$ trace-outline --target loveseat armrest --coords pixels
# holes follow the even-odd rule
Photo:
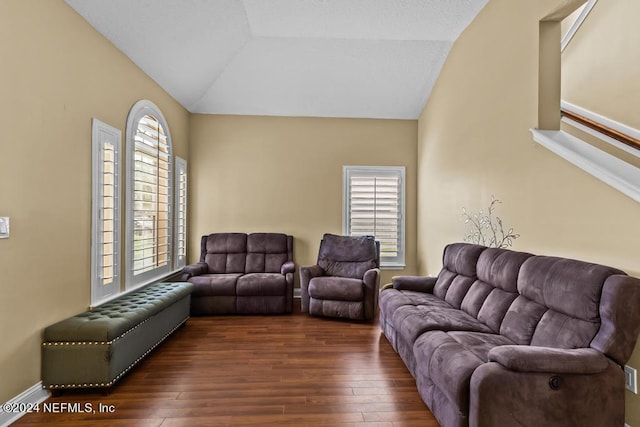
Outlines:
[[[294,273],[295,271],[295,263],[292,261],[286,261],[281,267],[281,274]]]
[[[392,279],[392,284],[394,289],[400,290],[404,290],[420,292],[427,293],[432,293],[437,280],[437,277],[415,276],[394,276]]]
[[[183,275],[183,281],[190,277],[197,276],[208,273],[208,264],[203,262],[199,262],[199,263],[188,265],[184,267],[182,271]]]
[[[545,373],[568,374],[596,374],[604,371],[608,365],[608,358],[596,350],[588,348],[572,349],[563,349],[523,345],[506,345],[492,348],[488,355],[489,361],[498,363],[511,371]]]

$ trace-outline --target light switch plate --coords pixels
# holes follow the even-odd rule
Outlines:
[[[626,365],[624,367],[625,379],[626,389],[636,394],[638,393],[637,386],[637,374],[636,369]]]
[[[0,217],[0,238],[8,238],[10,234],[10,224],[9,217]]]

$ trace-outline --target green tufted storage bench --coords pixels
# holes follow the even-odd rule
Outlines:
[[[44,330],[42,350],[42,380],[44,388],[53,389],[110,387],[138,362],[188,319],[190,307],[190,297],[193,287],[191,283],[180,282],[176,283],[157,283],[130,294],[125,295],[88,311],[51,325]]]

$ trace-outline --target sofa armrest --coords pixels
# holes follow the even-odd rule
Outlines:
[[[413,276],[394,276],[392,279],[392,284],[394,289],[401,290],[415,291],[419,292],[428,293],[433,293],[433,289],[437,280],[437,277]]]
[[[380,290],[381,292],[388,289],[393,289],[393,284],[391,283],[387,283],[380,287]]]
[[[602,372],[608,367],[608,360],[606,356],[596,350],[588,348],[574,349],[563,349],[523,345],[507,345],[494,348],[488,354],[489,362],[496,362],[508,369],[513,371],[526,372],[569,374],[593,374]]]
[[[294,273],[295,271],[295,263],[292,261],[286,261],[281,267],[281,274]]]
[[[205,263],[201,262],[199,263],[193,264],[185,266],[182,271],[183,273],[183,278],[185,274],[188,277],[197,276],[208,273],[208,265]]]
[[[478,427],[551,425],[556,426],[622,426],[624,422],[624,374],[620,366],[608,359],[605,369],[601,372],[589,374],[565,374],[542,372],[526,372],[511,370],[497,362],[490,362],[480,365],[471,376],[469,395],[469,425]],[[576,350],[567,350],[570,354]],[[585,355],[578,355],[580,359]]]

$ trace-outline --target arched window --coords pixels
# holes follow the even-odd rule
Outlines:
[[[171,271],[173,239],[172,233],[173,163],[171,137],[166,121],[157,106],[149,101],[143,100],[136,103],[129,112],[126,131],[127,157],[126,258],[126,289],[134,288],[161,278]]]

